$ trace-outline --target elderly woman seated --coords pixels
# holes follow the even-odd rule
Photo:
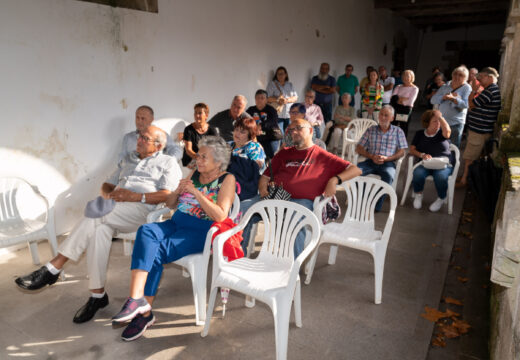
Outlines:
[[[342,105],[338,105],[335,110],[333,118],[333,122],[328,122],[325,132],[327,134],[325,142],[327,144],[327,148],[334,154],[337,154],[341,145],[341,140],[343,132],[353,118],[355,118],[355,108],[350,106],[351,99],[351,95],[348,93],[344,93],[341,97]]]
[[[448,178],[452,173],[454,160],[449,148],[450,144],[449,140],[451,133],[451,129],[447,122],[443,117],[440,111],[436,110],[427,110],[422,116],[421,120],[424,130],[417,131],[410,147],[410,154],[422,160],[423,164],[415,168],[412,181],[414,192],[414,200],[413,204],[415,209],[419,209],[422,207],[423,191],[426,177],[432,174],[438,196],[438,198],[430,205],[429,210],[435,212],[440,209],[446,200],[448,184]]]
[[[132,256],[130,294],[119,313],[111,319],[117,323],[131,321],[122,334],[123,340],[130,341],[139,338],[146,329],[154,323],[155,317],[151,310],[161,277],[164,264],[170,263],[190,254],[203,252],[206,236],[212,224],[226,219],[234,198],[235,190],[235,176],[226,172],[230,157],[230,148],[221,137],[205,136],[199,142],[199,148],[196,161],[197,169],[185,179],[181,180],[179,185],[166,202],[170,208],[177,207],[172,219],[161,223],[146,224],[140,227],[137,234]]]

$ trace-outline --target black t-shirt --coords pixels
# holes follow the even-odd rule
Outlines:
[[[199,140],[204,136],[212,135],[215,136],[219,134],[214,127],[208,126],[207,131],[203,134],[198,133],[195,129],[191,123],[184,130],[183,141],[190,141],[192,145],[192,149],[196,154],[199,150],[198,145]],[[187,166],[191,162],[192,158],[186,153],[186,150],[184,150],[182,161],[183,166]]]
[[[449,148],[451,142],[442,135],[442,131],[440,128],[435,135],[431,137],[425,135],[425,130],[421,130],[417,131],[412,141],[412,145],[416,147],[417,151],[427,154],[431,155],[433,157],[449,157],[452,164],[454,163],[452,154]]]
[[[220,136],[227,142],[233,141],[234,119],[232,118],[228,109],[218,113],[209,120],[208,124],[218,130],[218,135]],[[250,115],[245,112],[238,116],[238,118],[250,118]]]
[[[261,130],[265,134],[257,136],[259,142],[274,140],[272,138],[272,133],[271,129],[278,128],[278,117],[277,112],[271,105],[267,105],[261,110],[258,109],[256,105],[248,108],[246,112],[253,117],[257,124],[261,126]]]

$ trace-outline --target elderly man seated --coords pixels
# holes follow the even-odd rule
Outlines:
[[[123,138],[122,150],[119,155],[119,161],[123,160],[127,156],[135,151],[139,134],[145,129],[150,126],[154,119],[154,112],[152,108],[146,105],[138,107],[135,114],[135,120],[136,130],[127,133]],[[174,143],[171,137],[166,133],[166,145],[162,151],[166,154],[172,156],[179,160],[182,158],[183,152],[182,148]]]
[[[219,130],[219,135],[227,142],[233,141],[234,122],[239,119],[252,118],[245,110],[247,103],[247,99],[242,95],[236,95],[233,100],[229,109],[220,112],[215,115],[210,119],[209,124],[210,126]]]
[[[313,201],[318,195],[331,196],[336,193],[336,186],[342,182],[360,175],[361,171],[354,165],[330,153],[313,143],[313,128],[306,119],[293,119],[287,129],[292,136],[293,146],[281,149],[273,158],[270,166],[263,174],[259,181],[259,187],[260,197],[268,196],[268,186],[271,176],[276,184],[281,186],[292,195],[291,201],[302,205],[311,210],[313,206]],[[304,233],[299,233],[294,246],[295,258],[303,251],[305,238]]]
[[[148,214],[157,204],[165,201],[172,191],[176,189],[182,176],[176,159],[162,152],[166,142],[166,134],[159,128],[151,126],[141,131],[136,146],[137,150],[127,156],[119,164],[117,169],[101,187],[101,196],[86,206],[84,217],[60,246],[56,257],[39,269],[25,276],[17,278],[15,282],[21,288],[28,290],[36,290],[56,282],[65,263],[69,260],[78,261],[85,249],[87,253],[87,264],[91,296],[85,305],[78,310],[73,319],[74,323],[82,323],[91,320],[97,310],[108,305],[108,297],[104,290],[109,254],[113,237],[116,231],[127,232],[134,232],[145,222]]]
[[[394,162],[405,155],[405,150],[408,146],[405,135],[402,129],[390,124],[394,116],[394,109],[389,105],[384,105],[379,113],[379,125],[368,128],[360,140],[356,148],[358,154],[367,158],[365,161],[358,163],[358,167],[363,171],[362,175],[376,174],[380,176],[382,181],[392,185],[396,171],[396,164]],[[376,205],[376,211],[380,211],[385,198],[381,198]]]

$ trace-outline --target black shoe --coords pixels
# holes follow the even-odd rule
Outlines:
[[[92,319],[96,313],[98,309],[106,307],[109,303],[108,297],[106,293],[102,298],[98,298],[90,297],[86,304],[79,309],[75,315],[73,319],[73,323],[83,323],[88,321]]]
[[[51,285],[55,283],[59,277],[59,273],[54,275],[48,270],[46,266],[42,266],[41,268],[27,275],[22,277],[18,277],[15,281],[18,286],[23,289],[30,290],[37,290],[47,285]]]

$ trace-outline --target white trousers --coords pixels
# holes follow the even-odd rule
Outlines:
[[[106,280],[106,275],[112,239],[116,232],[128,233],[135,232],[139,226],[145,223],[147,216],[150,211],[145,204],[133,202],[117,202],[113,210],[108,214],[100,218],[93,219],[84,217],[76,226],[65,241],[60,244],[58,252],[70,259],[74,261],[78,261],[83,252],[87,250],[87,264],[89,279],[89,289],[98,289],[104,287]]]

